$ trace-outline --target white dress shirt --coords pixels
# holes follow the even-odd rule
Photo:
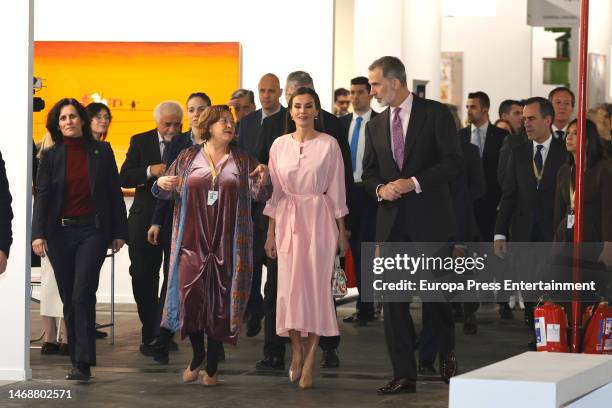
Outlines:
[[[159,133],[158,131],[158,141],[160,152],[160,157],[163,157],[163,155],[165,147],[164,141],[165,141]],[[147,178],[148,179],[152,177],[150,170],[150,167],[152,166],[147,166],[146,172]]]
[[[553,123],[552,128],[552,133],[553,137],[557,138],[557,131],[559,130],[563,131],[564,139],[567,135],[567,130],[569,125],[569,121],[562,129],[557,128]]]
[[[484,124],[479,127],[477,127],[473,124],[471,124],[471,143],[480,148],[480,156],[482,157],[484,149],[489,122],[487,120]],[[477,128],[479,131],[480,140],[478,145],[475,140],[477,134],[476,132]]]
[[[553,136],[554,135],[550,134],[547,140],[542,143],[538,143],[532,140],[532,158],[535,158],[535,154],[537,153],[537,146],[542,145],[541,153],[543,161],[542,173],[544,170],[548,153],[550,149],[550,145],[552,141]],[[505,240],[508,238],[502,234],[497,234],[494,236],[494,240]]]
[[[355,183],[356,182],[362,182],[361,178],[363,170],[362,163],[365,146],[365,129],[366,123],[370,120],[372,111],[371,109],[365,113],[361,115],[357,115],[356,113],[352,113],[352,118],[351,123],[349,128],[348,139],[349,146],[351,146],[353,134],[357,117],[361,116],[362,120],[360,127],[358,143],[357,147],[356,162],[355,170],[353,173]]]

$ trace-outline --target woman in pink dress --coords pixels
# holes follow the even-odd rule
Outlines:
[[[314,123],[321,108],[318,96],[311,88],[299,88],[290,99],[289,107],[292,118],[296,125],[296,132],[282,136],[275,140],[270,150],[269,168],[273,186],[273,193],[264,210],[264,214],[270,217],[268,236],[265,249],[270,258],[278,258],[278,280],[276,329],[279,336],[290,336],[292,346],[292,360],[289,372],[291,382],[299,381],[299,387],[303,389],[312,387],[314,365],[320,336],[339,336],[331,289],[331,281],[335,256],[339,250],[343,254],[348,246],[343,217],[349,212],[346,207],[343,160],[338,143],[333,137],[315,130]],[[308,337],[306,352],[301,346],[301,336]]]

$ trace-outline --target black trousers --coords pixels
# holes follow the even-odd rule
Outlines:
[[[419,361],[421,365],[433,365],[437,352],[441,355],[446,355],[455,348],[455,343],[454,321],[452,315],[452,308],[450,304],[442,303],[429,303],[427,302],[422,304],[422,329],[419,338]]]
[[[263,318],[265,314],[264,309],[264,301],[261,292],[262,269],[266,262],[266,256],[264,248],[267,232],[255,226],[254,228],[253,251],[253,266],[252,285],[249,300],[247,304],[246,311],[248,315],[258,319]]]
[[[272,358],[273,356],[284,360],[285,354],[285,347],[286,339],[276,334],[276,310],[277,288],[277,273],[278,275],[277,260],[267,258],[267,277],[264,289],[264,312],[265,316],[264,325],[264,357]]]
[[[95,225],[78,227],[58,227],[58,232],[47,242],[49,259],[53,268],[63,306],[63,313],[66,324],[69,349],[71,360],[73,366],[96,365],[95,334],[95,317],[96,295],[101,267],[104,261],[108,245],[103,235]]]
[[[374,314],[374,306],[372,302],[362,302],[361,297],[361,246],[362,242],[375,242],[375,236],[377,205],[377,201],[368,194],[360,183],[355,185],[353,193],[353,207],[354,215],[352,219],[350,245],[353,256],[355,267],[357,286],[359,293],[356,306],[358,317],[365,320],[373,318]]]
[[[410,302],[383,302],[385,338],[393,369],[393,377],[417,380],[417,367],[414,348],[416,339],[414,326],[410,310]],[[423,303],[423,318],[432,324],[434,331],[432,339],[437,342],[437,348],[440,355],[445,355],[454,348],[454,322],[450,303]],[[411,242],[411,238],[401,230],[401,223],[397,222],[389,237],[388,242]]]
[[[156,326],[159,327],[162,317],[165,304],[168,283],[169,265],[169,260],[170,256],[171,246],[169,242],[161,243],[163,251],[163,260],[162,264],[163,276],[163,281],[159,297],[158,304],[158,313]]]
[[[131,263],[129,270],[132,278],[132,284],[133,294],[136,302],[139,317],[142,324],[141,337],[142,343],[147,344],[153,341],[159,332],[159,271],[162,264],[163,247],[159,245],[155,246],[151,245],[147,242],[139,242],[129,246],[129,255]]]

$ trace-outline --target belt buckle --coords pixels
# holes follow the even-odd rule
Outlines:
[[[62,218],[61,221],[61,226],[63,227],[67,227],[66,222],[65,224],[66,219]]]

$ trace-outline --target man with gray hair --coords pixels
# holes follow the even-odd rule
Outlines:
[[[234,110],[236,118],[236,125],[237,127],[236,132],[238,132],[238,126],[242,118],[247,115],[256,110],[256,107],[254,97],[254,92],[250,90],[244,89],[238,89],[232,93],[230,100],[228,103]]]
[[[135,193],[128,219],[128,241],[133,292],[142,326],[142,343],[139,348],[142,354],[153,357],[158,362],[167,363],[168,357],[151,346],[159,330],[158,312],[159,292],[159,272],[162,264],[163,250],[161,246],[151,245],[146,238],[156,204],[156,199],[151,193],[151,188],[155,180],[164,174],[166,169],[166,156],[169,152],[170,142],[181,132],[183,112],[180,104],[174,101],[164,101],[156,106],[154,113],[156,128],[146,132],[132,136],[126,158],[121,168],[120,175],[122,188],[135,188]]]
[[[267,278],[264,290],[264,311],[265,315],[264,326],[264,359],[258,362],[256,366],[259,370],[284,369],[285,340],[276,335],[277,262],[268,258],[267,267]],[[321,110],[315,122],[315,130],[326,133],[337,139],[343,157],[345,174],[345,186],[347,197],[351,197],[354,184],[350,149],[346,135],[346,130],[338,118],[325,110]],[[264,119],[257,139],[258,143],[258,160],[262,163],[267,164],[269,159],[269,151],[275,139],[285,134],[293,132],[296,128],[290,114],[290,109],[286,109]],[[339,359],[337,350],[340,342],[340,336],[327,337],[321,336],[319,344],[323,351],[321,366],[325,368],[335,368],[339,366]],[[299,87],[314,88],[312,77],[305,71],[295,71],[288,75],[285,88],[285,97],[288,102]],[[352,203],[347,199],[349,214],[345,219],[347,232],[351,230],[352,220]],[[265,226],[260,227],[267,231],[267,220],[265,220]]]
[[[449,242],[455,237],[455,222],[449,183],[461,173],[463,166],[462,154],[454,121],[447,107],[437,102],[419,97],[408,90],[404,64],[397,57],[385,56],[373,62],[368,69],[368,79],[371,86],[371,93],[386,109],[366,124],[362,179],[366,191],[379,202],[377,213],[376,242]],[[410,310],[410,297],[401,302],[383,302],[385,336],[393,370],[393,379],[378,390],[378,394],[393,394],[403,392],[416,392],[417,371],[414,350],[415,333]],[[454,349],[454,326],[449,304],[441,303],[424,303],[424,310],[430,310],[439,346],[440,374],[446,383],[456,372]]]

